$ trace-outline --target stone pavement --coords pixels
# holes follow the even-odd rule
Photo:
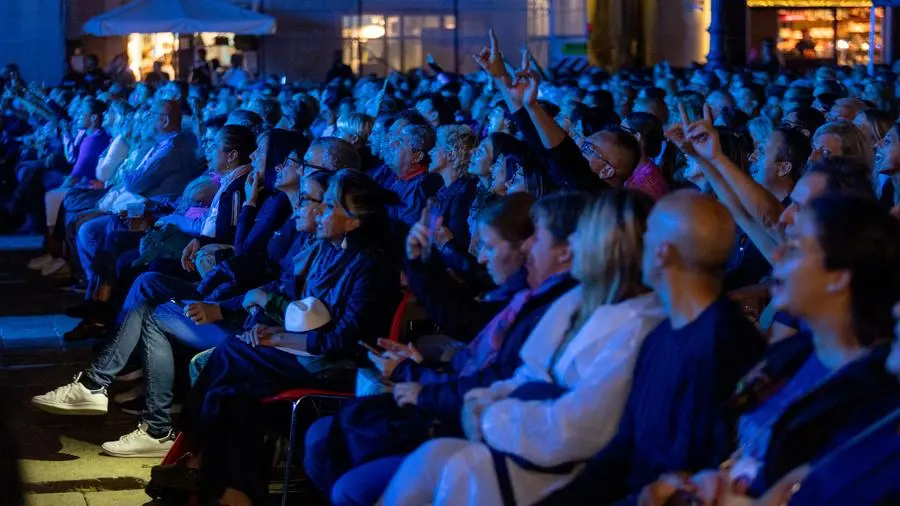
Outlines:
[[[134,429],[138,419],[112,409],[106,417],[57,417],[35,410],[29,404],[30,398],[71,381],[73,375],[87,364],[92,354],[92,343],[63,344],[62,334],[75,326],[76,321],[61,314],[62,308],[79,303],[80,296],[60,289],[58,283],[26,271],[25,264],[40,246],[40,238],[20,237],[0,237],[0,381],[11,412],[10,424],[19,441],[22,473],[30,505],[140,505],[150,501],[141,489],[149,478],[149,469],[158,459],[114,459],[101,455],[99,445]]]
[[[110,404],[109,415],[101,417],[63,417],[46,414],[31,407],[29,402],[31,397],[70,382],[73,376],[89,363],[96,342],[65,344],[61,336],[78,322],[60,313],[65,308],[79,303],[82,296],[61,289],[59,283],[27,271],[25,263],[39,253],[41,238],[0,236],[0,389],[11,409],[10,424],[19,442],[20,464],[25,484],[28,506],[130,506],[155,504],[142,492],[152,468],[160,459],[117,459],[101,455],[100,445],[133,430],[138,422],[137,418],[123,413]],[[292,502],[311,506],[321,503],[318,496],[305,493],[292,498]],[[279,504],[276,494],[280,491],[273,487],[272,504]],[[112,386],[110,397],[123,387]]]

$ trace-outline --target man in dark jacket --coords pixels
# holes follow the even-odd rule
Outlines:
[[[404,223],[408,228],[418,222],[428,199],[435,196],[438,190],[443,186],[443,182],[439,176],[428,173],[428,154],[435,145],[435,133],[429,126],[410,125],[403,128],[397,137],[392,140],[385,156],[387,162],[395,176],[388,188],[397,194],[402,202],[389,208],[390,215],[393,221]]]
[[[484,387],[496,381],[510,378],[521,362],[519,351],[534,327],[556,299],[574,287],[577,283],[569,274],[571,255],[567,242],[587,201],[583,194],[564,193],[547,197],[534,205],[535,234],[523,245],[528,251],[528,279],[534,288],[521,291],[487,324],[472,344],[455,355],[450,365],[442,372],[426,366],[413,348],[396,345],[392,351],[412,358],[382,366],[385,373],[396,384],[394,393],[363,398],[347,406],[336,416],[340,423],[334,424],[335,416],[319,420],[307,433],[305,466],[310,478],[323,491],[331,491],[333,504],[374,504],[382,493],[406,454],[431,436],[461,434],[459,417],[465,393],[474,388]],[[502,341],[491,349],[499,334]],[[394,431],[402,426],[402,434]]]

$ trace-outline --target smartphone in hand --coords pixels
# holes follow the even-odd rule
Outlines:
[[[181,299],[175,298],[171,298],[170,302],[181,308],[183,312],[187,312],[188,305],[184,303]]]
[[[379,357],[382,357],[385,351],[386,350],[381,350],[376,348],[369,344],[361,340],[357,343],[370,352]]]

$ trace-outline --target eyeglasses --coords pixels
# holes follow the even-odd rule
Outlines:
[[[317,171],[331,171],[331,169],[326,167],[317,165],[303,161],[297,164],[303,168],[304,172],[308,171],[312,172]]]
[[[296,209],[300,209],[308,205],[318,204],[322,204],[323,200],[301,195],[297,203]]]
[[[604,155],[601,152],[597,151],[593,144],[589,140],[585,139],[581,147],[581,151],[585,158],[597,158],[615,172],[618,173],[618,171],[614,164]]]

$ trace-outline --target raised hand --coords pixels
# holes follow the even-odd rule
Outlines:
[[[489,29],[489,35],[490,43],[489,47],[484,47],[479,54],[472,55],[478,65],[493,78],[503,80],[507,86],[511,83],[511,79],[506,69],[502,53],[499,47],[499,43],[494,33],[493,29]]]
[[[721,146],[718,133],[714,126],[714,118],[712,110],[709,105],[704,105],[703,114],[703,119],[697,121],[692,124],[688,124],[687,115],[683,106],[680,107],[685,138],[690,142],[697,155],[708,161],[711,161],[721,155]]]
[[[254,206],[256,205],[260,189],[262,185],[262,175],[257,174],[256,171],[251,171],[248,176],[245,183],[245,204]]]

